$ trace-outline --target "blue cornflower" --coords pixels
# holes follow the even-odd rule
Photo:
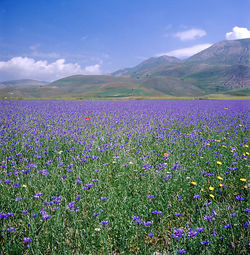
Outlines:
[[[132,219],[135,220],[139,219],[139,216],[133,216]]]
[[[194,229],[190,228],[189,231],[188,236],[190,237],[194,237],[198,235],[198,231],[197,233]]]
[[[178,250],[179,255],[180,254],[182,254],[186,253],[186,250],[185,249],[180,249],[182,250]]]
[[[27,247],[31,246],[29,244],[32,240],[32,238],[30,237],[24,237],[23,240],[24,243],[27,243]]]
[[[85,187],[90,188],[94,186],[94,184],[93,183],[89,183],[85,185],[87,186]]]
[[[246,227],[250,225],[250,221],[246,221],[244,225],[244,228],[248,228]]]
[[[204,220],[208,220],[210,223],[212,219],[212,216],[204,216],[203,218]]]
[[[182,213],[175,213],[176,216],[182,216]]]
[[[150,202],[154,196],[155,198],[155,195],[148,194],[150,195],[146,196],[150,199]]]
[[[42,218],[46,220],[50,218],[52,216],[46,213],[42,215]]]
[[[200,198],[200,195],[198,194],[196,195],[194,195],[193,198],[196,199]]]
[[[198,232],[201,232],[205,230],[203,227],[198,227],[196,228]]]
[[[44,193],[35,193],[37,194],[33,197],[36,198],[37,198],[37,199],[41,197],[43,194]]]
[[[228,224],[224,225],[224,228],[228,228],[231,227],[231,224]]]
[[[234,197],[237,199],[235,200],[242,201],[244,200],[244,197],[238,196]]]
[[[201,241],[202,246],[203,245],[206,245],[210,243],[210,241]]]
[[[107,199],[107,197],[105,196],[103,197],[101,197],[102,202],[103,201],[106,201]]]
[[[161,177],[165,180],[166,180],[172,177],[171,173],[170,175],[165,175],[167,176]]]
[[[173,232],[172,237],[177,239],[178,240],[184,236],[185,234],[182,228],[177,228],[179,229],[174,229],[174,234]]]
[[[101,221],[100,224],[100,226],[104,226],[108,224],[110,222],[108,221]]]
[[[215,231],[213,231],[212,234],[215,238],[216,237],[218,233]]]
[[[148,236],[152,238],[154,235],[151,231],[149,234],[148,232]]]
[[[11,227],[6,230],[9,232],[14,232],[15,230],[15,228],[13,227]]]
[[[162,211],[159,211],[156,210],[152,211],[152,214],[162,214]]]
[[[142,220],[138,219],[137,219],[134,221],[138,224],[141,224],[142,222]]]
[[[144,222],[144,226],[147,226],[145,227],[152,225],[153,224],[152,221],[146,221],[148,222]]]

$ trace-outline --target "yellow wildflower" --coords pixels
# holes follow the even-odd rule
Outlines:
[[[213,198],[214,198],[214,195],[213,194],[209,194],[210,197]]]
[[[246,155],[249,155],[249,152],[245,152]]]
[[[219,176],[216,177],[220,180],[223,180],[223,178]]]
[[[219,184],[219,187],[222,188],[223,186],[223,184]]]
[[[216,142],[220,142],[222,140],[216,140]]]
[[[21,186],[26,188],[27,186],[24,184]]]
[[[214,189],[215,188],[211,186],[210,185],[209,190],[213,191]]]
[[[239,127],[243,126],[241,125],[240,123]]]
[[[224,108],[226,110],[229,108]]]
[[[241,178],[240,181],[245,182],[246,182],[246,179],[245,178]]]
[[[218,161],[217,160],[217,165],[222,165],[222,162]]]
[[[192,185],[195,186],[198,184],[195,182],[191,182]]]
[[[246,145],[244,146],[247,148],[250,146]]]
[[[221,146],[224,148],[226,148],[226,146],[224,145]]]
[[[202,193],[204,190],[202,187],[201,189]]]
[[[245,184],[244,188],[247,189],[247,186]]]

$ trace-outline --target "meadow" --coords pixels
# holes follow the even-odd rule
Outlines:
[[[192,100],[188,101],[142,100],[138,101],[0,101],[0,254],[150,254],[248,254],[250,245],[249,238],[249,222],[250,207],[248,202],[249,174],[249,101]]]

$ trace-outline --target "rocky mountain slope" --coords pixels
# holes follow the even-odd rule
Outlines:
[[[122,69],[115,72],[110,75],[77,75],[64,78],[45,85],[36,81],[29,81],[25,80],[17,82],[13,81],[0,83],[0,97],[56,98],[77,97],[112,97],[145,96],[159,96],[163,95],[178,96],[195,96],[220,93],[236,95],[249,95],[250,85],[250,38],[248,39],[221,41],[185,60],[181,60],[170,56],[153,57],[145,61],[134,67]]]

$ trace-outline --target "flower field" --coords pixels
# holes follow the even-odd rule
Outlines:
[[[249,101],[141,101],[0,101],[0,254],[155,254],[247,254],[249,250],[249,222],[250,207],[248,201],[249,161]]]

